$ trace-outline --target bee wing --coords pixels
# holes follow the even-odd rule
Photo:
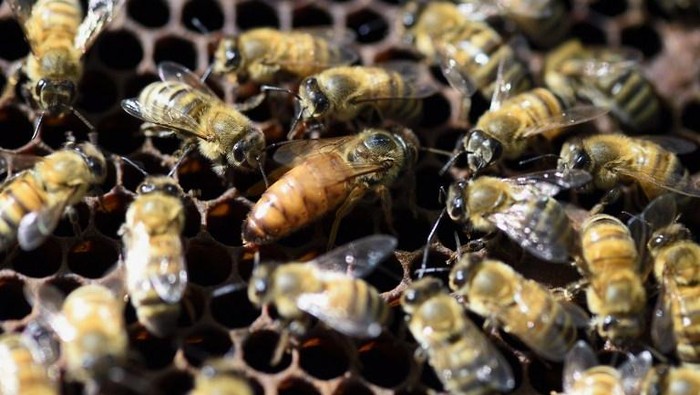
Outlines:
[[[605,76],[616,75],[637,68],[643,59],[643,54],[638,50],[630,48],[617,48],[613,50],[608,48],[600,47],[587,47],[588,55],[583,58],[578,58],[570,59],[562,64],[560,71],[567,75],[576,75],[587,78],[597,78]]]
[[[377,321],[369,314],[349,314],[348,310],[340,308],[334,307],[327,293],[312,293],[302,294],[297,300],[297,307],[317,318],[333,329],[351,337],[366,338],[370,338],[380,336],[382,329],[382,323]]]
[[[356,136],[343,136],[345,137],[305,140],[297,140],[285,141],[275,152],[272,159],[277,163],[286,165],[296,163],[308,156],[331,150],[338,149],[344,144],[353,140]]]
[[[462,14],[471,20],[484,20],[491,16],[502,15],[517,15],[532,18],[544,18],[551,15],[551,0],[460,0],[458,8]]]
[[[327,271],[349,275],[353,277],[362,277],[374,270],[376,266],[391,254],[397,246],[397,240],[395,237],[386,235],[371,235],[339,247],[316,258],[308,263],[313,264],[323,271]]]
[[[41,161],[44,157],[33,155],[18,154],[9,152],[0,152],[0,174],[10,172],[16,173],[20,171],[34,166],[37,162]]]
[[[646,350],[636,355],[631,355],[626,362],[618,368],[621,376],[624,393],[627,395],[639,394],[641,392],[639,387],[643,379],[652,368],[653,360],[651,353]]]
[[[673,329],[673,318],[670,309],[670,301],[668,297],[666,287],[670,285],[668,279],[664,276],[663,286],[659,293],[652,320],[651,335],[653,343],[658,350],[663,353],[668,353],[674,350],[676,343],[675,333]]]
[[[83,53],[87,51],[101,32],[111,21],[116,13],[120,10],[124,0],[90,0],[89,2],[87,15],[79,26],[75,39],[74,46]]]
[[[455,50],[452,44],[440,44],[436,43],[437,55],[438,61],[443,75],[451,87],[460,93],[465,98],[471,97],[479,88],[474,80],[466,73],[464,69],[454,57],[449,53]]]
[[[183,111],[179,111],[169,107],[157,105],[150,103],[142,103],[137,98],[123,99],[121,105],[124,111],[133,116],[146,122],[178,130],[205,140],[209,140],[213,137],[202,132],[198,122],[191,116]]]
[[[59,203],[51,205],[40,210],[28,213],[22,218],[19,224],[17,234],[18,243],[23,250],[28,251],[35,249],[44,243],[46,239],[53,231],[56,227],[67,206],[68,196],[62,196]]]
[[[62,341],[69,341],[75,338],[76,334],[76,330],[65,317],[61,311],[65,298],[62,292],[52,285],[44,284],[38,288],[36,296],[30,292],[28,288],[25,288],[25,294],[32,304],[39,312],[38,318],[39,322],[47,324],[58,336]]]
[[[30,351],[34,360],[39,362],[45,365],[49,365],[57,361],[60,356],[60,345],[57,340],[53,335],[49,326],[37,320],[28,323],[22,333],[22,341]]]
[[[690,184],[690,180],[685,179],[684,175],[675,175],[665,179],[658,179],[654,173],[654,175],[637,171],[633,171],[623,167],[616,167],[612,170],[631,179],[651,184],[670,192],[692,197],[700,197],[700,189],[695,185]]]
[[[185,266],[184,256],[180,255],[176,257],[172,256],[162,257],[157,273],[152,274],[149,279],[159,297],[164,301],[171,304],[178,303],[181,299],[186,289],[188,278]]]
[[[546,206],[547,200],[551,198],[539,196],[536,202],[528,202],[516,203],[504,211],[491,214],[486,218],[523,248],[535,256],[543,260],[558,263],[569,263],[569,248],[560,237],[559,229],[554,229],[549,226],[537,226],[541,219],[541,215],[532,215],[532,207]]]
[[[162,81],[175,81],[183,83],[191,87],[218,99],[218,96],[195,74],[190,70],[184,66],[171,61],[165,61],[158,64],[158,75]]]
[[[499,109],[504,101],[510,98],[513,87],[512,82],[505,77],[505,70],[509,70],[515,61],[514,56],[504,56],[499,62],[493,95],[492,96],[489,110],[494,111]]]
[[[351,64],[359,59],[359,54],[350,48],[350,45],[354,43],[356,38],[356,34],[352,30],[344,28],[338,29],[330,27],[318,27],[314,28],[295,29],[294,31],[305,33],[324,39],[330,43],[327,62],[322,63],[312,62],[321,66],[332,67]],[[282,61],[281,64],[289,64],[286,62]]]
[[[583,372],[590,368],[599,365],[598,358],[590,347],[585,341],[579,340],[567,354],[565,358],[563,372],[563,388],[566,393],[572,393],[573,387],[576,381],[580,379]]]
[[[398,73],[405,83],[405,87],[410,87],[401,95],[394,97],[367,97],[354,100],[353,103],[358,103],[381,100],[404,99],[418,99],[427,97],[437,92],[437,86],[430,80],[427,69],[422,64],[410,61],[392,61],[377,65],[383,68]]]
[[[566,127],[587,122],[591,120],[595,119],[608,113],[611,110],[608,108],[590,105],[580,105],[567,109],[559,114],[550,117],[545,120],[534,125],[522,132],[522,138],[526,138],[546,132],[553,129]]]
[[[688,154],[693,152],[697,149],[697,145],[692,141],[683,138],[665,135],[646,135],[637,137],[640,138],[651,141],[655,143],[668,151],[678,155]]]
[[[553,169],[539,172],[535,172],[520,176],[504,179],[504,181],[518,185],[528,186],[537,190],[539,194],[549,196],[554,196],[560,191],[566,189],[572,189],[588,184],[592,179],[591,174],[581,169],[575,169],[559,170]]]

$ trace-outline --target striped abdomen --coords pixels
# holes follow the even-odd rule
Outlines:
[[[298,77],[304,77],[321,72],[339,56],[332,56],[338,50],[330,46],[326,39],[304,32],[279,32],[281,38],[278,45],[281,56],[278,60],[282,69]]]
[[[0,193],[0,249],[5,249],[16,240],[17,232],[20,222],[25,215],[29,213],[38,211],[47,204],[47,196],[45,192],[38,183],[32,171],[27,171],[8,181],[10,183]]]
[[[590,218],[582,225],[581,234],[582,240],[581,244],[583,257],[585,261],[585,271],[589,273],[591,277],[604,276],[616,270],[638,270],[638,261],[637,247],[626,226],[616,218],[605,214],[600,214]]]
[[[688,182],[688,172],[677,156],[652,142],[641,139],[636,139],[631,157],[633,161],[631,164],[631,170],[645,174],[655,179],[660,183],[674,187],[681,188]],[[650,200],[660,195],[669,192],[665,189],[661,188],[654,184],[640,179],[638,181],[645,194]]]
[[[346,198],[349,192],[350,181],[343,181],[350,176],[350,169],[347,163],[338,153],[325,153],[311,156],[301,163],[293,168],[267,189],[252,209],[243,226],[242,238],[245,243],[264,244],[285,236],[312,222],[338,207]]]
[[[544,2],[538,2],[537,6],[527,1],[516,1],[511,7],[527,8],[531,14],[525,14],[521,12],[512,12],[508,13],[508,19],[513,20],[519,29],[531,40],[538,45],[548,47],[558,42],[565,36],[569,29],[571,24],[565,4],[562,0],[551,0]],[[539,12],[541,16],[536,15]]]
[[[147,104],[142,111],[154,118],[159,120],[159,124],[171,127],[178,130],[182,129],[189,130],[186,124],[185,124],[177,118],[167,117],[160,114],[156,115],[150,114],[148,108],[152,107],[164,110],[163,114],[181,114],[186,115],[192,118],[207,131],[210,126],[207,118],[219,105],[218,100],[183,83],[175,81],[164,81],[151,83],[142,90],[138,98],[138,102]]]
[[[401,121],[405,123],[419,120],[423,109],[423,101],[416,97],[415,91],[417,87],[408,83],[400,73],[382,68],[366,68],[367,78],[363,82],[363,86],[368,90],[365,94],[366,98],[393,98],[388,100],[381,100],[369,102],[374,107],[384,116],[391,119]]]
[[[328,305],[339,310],[344,312],[348,317],[352,317],[353,321],[367,323],[374,326],[379,330],[379,326],[373,324],[383,325],[386,321],[388,317],[388,308],[386,303],[375,289],[362,280],[356,279],[351,279],[346,277],[333,280],[328,280],[324,282],[325,293],[328,299]]]
[[[40,56],[45,52],[52,48],[62,47],[71,49],[79,26],[82,20],[82,8],[78,0],[39,0],[33,7],[30,19],[26,23],[29,38],[38,46],[36,53]]]
[[[492,353],[497,351],[492,349],[489,342],[486,338],[482,337],[471,341],[466,341],[462,338],[450,343],[437,346],[428,350],[429,356],[429,362],[441,380],[448,393],[459,395],[476,395],[497,393],[497,389],[506,385],[502,383],[486,381],[489,376],[480,376],[480,371],[485,366],[493,366]],[[482,342],[481,347],[474,347],[477,342]],[[462,336],[469,336],[467,333]]]
[[[567,395],[624,395],[625,393],[621,382],[620,375],[615,369],[609,366],[595,366],[584,371],[574,382],[570,392],[567,392]]]

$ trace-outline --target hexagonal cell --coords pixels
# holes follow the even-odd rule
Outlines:
[[[144,327],[139,327],[135,330],[130,330],[129,337],[130,346],[135,349],[140,359],[145,367],[150,370],[157,370],[162,369],[171,364],[177,351],[177,348],[172,339],[167,339],[159,338],[151,334]]]
[[[96,279],[101,277],[114,267],[119,258],[119,252],[114,243],[103,237],[88,237],[81,240],[77,240],[69,249],[67,258],[68,268],[74,273],[92,279]]]
[[[49,238],[37,249],[30,251],[24,251],[18,248],[17,253],[12,256],[10,262],[12,268],[18,272],[30,277],[39,278],[47,277],[56,273],[60,267],[62,260],[62,250],[60,245],[54,238]]]
[[[139,147],[143,145],[145,138],[140,129],[141,121],[127,114],[120,109],[109,115],[102,117],[100,121],[96,126],[99,131],[98,138],[98,142],[100,146],[109,151],[121,155],[126,155],[134,151]]]
[[[84,74],[79,87],[80,93],[77,102],[77,106],[89,113],[99,113],[104,112],[111,108],[117,104],[117,88],[112,78],[107,74],[94,70],[90,70]]]
[[[549,394],[553,392],[561,393],[562,389],[562,384],[563,364],[554,364],[550,362],[545,362],[537,358],[536,357],[528,367],[528,376],[531,386],[541,394]]]
[[[276,10],[265,3],[261,1],[254,1],[243,1],[236,4],[236,24],[240,30],[247,30],[252,28],[266,26],[275,27],[279,27],[279,21]]]
[[[584,44],[589,45],[603,45],[607,43],[607,38],[605,33],[602,29],[595,25],[584,21],[576,23],[572,27],[570,33],[573,36],[581,40]]]
[[[382,15],[368,8],[363,8],[348,15],[347,17],[346,26],[357,34],[357,43],[366,44],[378,42],[387,36],[389,29],[389,25]]]
[[[440,125],[448,121],[451,113],[451,107],[449,102],[442,94],[436,93],[431,96],[423,100],[423,112],[424,116],[420,123],[422,127],[428,128]]]
[[[110,194],[101,198],[94,214],[94,219],[97,229],[105,236],[115,239],[120,239],[118,232],[125,220],[126,211],[133,200],[131,196],[123,194]]]
[[[403,276],[403,267],[393,254],[379,264],[375,270],[364,278],[365,281],[377,289],[380,293],[390,291],[396,288],[402,280]]]
[[[248,212],[250,211],[250,207],[238,199],[233,199],[220,202],[210,207],[206,218],[207,229],[212,236],[218,241],[224,244],[234,246],[238,246],[242,245],[241,234],[240,230]]]
[[[206,298],[202,291],[197,286],[188,285],[180,302],[180,315],[177,323],[179,328],[185,328],[190,327],[199,321],[202,317],[204,313]]]
[[[14,276],[10,277],[4,277],[0,278],[0,300],[5,301],[13,301],[10,303],[0,303],[0,321],[13,320],[19,320],[28,315],[31,311],[31,307],[25,298],[24,293],[25,282]]]
[[[295,9],[292,16],[292,24],[294,28],[313,26],[328,26],[332,25],[332,16],[325,10],[312,5],[307,5]]]
[[[76,289],[84,285],[84,280],[78,276],[73,274],[68,274],[66,275],[62,275],[58,277],[53,277],[46,282],[49,286],[53,286],[59,290],[65,295],[67,295]]]
[[[53,233],[54,236],[63,237],[71,237],[79,235],[88,225],[90,214],[90,209],[84,202],[80,202],[77,204],[72,206],[72,210],[74,211],[74,216],[64,215],[59,222]],[[74,224],[72,221],[78,221]],[[80,231],[77,234],[76,231]]]
[[[628,5],[626,0],[598,0],[590,4],[590,8],[595,11],[601,14],[613,17],[623,14],[628,9]]]
[[[12,131],[12,133],[0,133],[0,146],[6,149],[14,149],[19,148],[28,143],[32,137],[34,128],[32,124],[25,114],[15,107],[11,106],[6,106],[0,109],[0,129],[3,130]]]
[[[405,48],[397,47],[392,47],[384,51],[377,53],[374,58],[374,62],[377,63],[392,61],[406,60],[411,61],[418,61],[421,59],[419,55],[413,51],[409,50]]]
[[[623,45],[635,48],[639,50],[643,53],[645,58],[651,58],[662,50],[663,44],[659,35],[651,25],[645,24],[642,25],[628,26],[621,31],[621,41]]]
[[[171,369],[160,375],[153,380],[153,386],[157,389],[160,394],[184,395],[188,394],[194,386],[194,378],[191,373],[181,370]]]
[[[267,330],[260,330],[251,333],[244,341],[243,348],[243,357],[248,366],[258,371],[265,373],[278,373],[289,367],[291,363],[291,353],[285,352],[280,362],[274,366],[272,363],[273,354],[280,340],[279,334],[273,331]]]
[[[366,386],[359,381],[352,379],[341,382],[333,393],[333,395],[370,395],[374,393]]]
[[[208,0],[191,0],[186,3],[183,8],[181,22],[188,30],[201,33],[207,33],[219,30],[223,27],[224,21],[223,13],[219,5],[216,1]],[[195,25],[195,18],[204,27],[205,31],[200,31],[199,27]]]
[[[89,134],[91,130],[85,123],[72,114],[61,117],[44,116],[40,129],[41,140],[53,149],[57,150],[63,148],[67,140],[67,134],[73,136],[76,141],[89,141]],[[80,111],[80,107],[76,110]]]
[[[184,338],[181,346],[186,360],[194,366],[199,367],[205,359],[221,356],[233,351],[233,344],[227,332],[213,326],[201,326],[190,331]]]
[[[218,245],[211,242],[200,240],[191,240],[187,246],[186,259],[187,264],[189,281],[204,286],[210,286],[220,284],[226,280],[231,275],[233,263],[231,257],[227,251]]]
[[[284,380],[278,385],[277,392],[278,395],[320,395],[321,393],[309,382],[303,379],[299,378],[289,377]]]
[[[154,50],[153,59],[156,64],[166,61],[172,61],[182,65],[191,70],[195,70],[197,67],[197,53],[193,43],[186,39],[174,36],[166,36],[156,41]]]
[[[395,388],[407,379],[410,371],[410,362],[412,357],[403,345],[386,337],[381,337],[377,339],[364,342],[358,347],[359,358],[361,366],[360,374],[368,381],[381,387],[388,388]]]
[[[303,340],[298,348],[299,354],[299,363],[301,368],[310,375],[321,380],[328,380],[342,375],[349,369],[350,363],[350,357],[343,341],[338,335],[331,333],[322,333]]]
[[[253,305],[248,298],[247,293],[247,286],[242,283],[234,291],[212,296],[210,303],[210,311],[213,318],[219,323],[230,329],[244,328],[248,326],[260,316],[260,309]]]
[[[420,248],[425,245],[429,230],[430,223],[421,215],[415,215],[409,210],[402,210],[394,213],[394,229],[396,229],[398,233],[398,240],[399,242],[398,249],[408,251],[412,251]]]
[[[24,37],[24,33],[18,22],[14,19],[10,18],[0,19],[0,37],[4,37],[0,42],[0,58],[10,61],[16,61],[28,55],[30,51],[30,49]]]
[[[214,173],[212,169],[212,164],[198,153],[193,153],[186,158],[178,168],[177,173],[177,178],[181,186],[185,192],[193,191],[191,192],[201,200],[208,200],[218,198],[225,190],[223,180]]]
[[[163,0],[151,0],[147,1],[135,0],[130,0],[127,5],[127,12],[129,17],[143,26],[147,28],[156,28],[164,26],[170,20],[170,14],[168,2]]]
[[[108,31],[101,34],[96,45],[99,57],[105,66],[117,70],[130,70],[135,68],[141,61],[144,54],[140,42],[134,33],[126,29]],[[121,49],[115,52],[114,48]]]

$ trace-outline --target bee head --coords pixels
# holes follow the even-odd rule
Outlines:
[[[76,87],[74,82],[64,79],[53,79],[45,78],[38,81],[35,88],[35,93],[39,100],[41,107],[48,112],[52,114],[61,114],[67,112],[70,108],[76,96]]]
[[[216,59],[214,69],[213,71],[218,74],[235,74],[239,69],[242,63],[242,59],[237,39],[227,38],[222,39],[217,48],[214,55],[215,59]]]
[[[647,245],[652,254],[660,249],[682,240],[692,239],[692,235],[689,229],[682,225],[677,223],[674,223],[654,233],[649,240]]]
[[[502,144],[497,140],[487,135],[481,129],[475,129],[470,133],[466,144],[467,158],[469,166],[473,173],[477,172],[491,164],[500,158],[502,154]]]
[[[259,306],[268,302],[271,297],[271,283],[275,269],[275,266],[270,264],[257,265],[253,272],[248,287],[248,296],[250,301],[255,305]]]
[[[581,143],[567,143],[562,148],[558,168],[563,169],[579,169],[591,172],[593,169],[593,162]]]
[[[158,176],[153,177],[147,177],[137,188],[137,193],[141,195],[149,194],[154,192],[158,192],[175,197],[180,197],[184,194],[180,186],[170,177]]]
[[[408,313],[410,313],[427,300],[441,293],[443,286],[442,282],[438,279],[433,277],[426,277],[419,280],[414,281],[412,285],[404,291],[401,297],[401,303],[404,309]]]
[[[468,186],[468,180],[459,180],[450,185],[448,189],[446,203],[447,213],[453,221],[460,222],[464,222],[468,220],[469,212],[465,197]]]
[[[227,157],[228,162],[235,167],[239,167],[246,164],[252,168],[256,168],[258,165],[259,159],[265,148],[265,142],[263,134],[259,130],[249,130],[244,136],[244,137],[234,144],[232,150]]]
[[[300,95],[303,101],[302,106],[303,117],[306,118],[322,117],[330,108],[330,102],[326,94],[324,93],[319,84],[317,78],[313,77],[309,77],[304,80],[300,89]]]
[[[106,177],[106,161],[102,152],[90,143],[83,143],[75,145],[71,144],[66,147],[73,150],[84,160],[84,161],[89,169],[91,174],[94,178],[92,183],[97,184],[102,182]]]
[[[645,324],[642,317],[638,316],[626,316],[606,315],[596,320],[596,329],[599,335],[607,339],[611,339],[615,343],[627,339],[636,338],[643,331]]]
[[[478,264],[478,259],[472,254],[467,253],[462,255],[457,263],[450,272],[449,279],[449,286],[452,291],[457,292],[462,295],[466,295],[468,292],[468,287],[474,271],[474,267]]]

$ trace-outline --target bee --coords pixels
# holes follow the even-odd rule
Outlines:
[[[446,1],[416,2],[412,1],[404,6],[402,21],[403,39],[432,62],[439,62],[443,73],[448,82],[467,98],[478,89],[484,97],[491,97],[496,91],[495,83],[500,64],[509,65],[503,69],[503,73],[511,84],[512,92],[519,93],[531,88],[532,85],[526,65],[518,59],[513,48],[504,41],[500,34],[484,22],[476,20],[468,13],[464,13],[464,8],[452,2]]]
[[[621,395],[637,393],[633,390],[651,369],[652,363],[651,355],[647,350],[635,356],[630,354],[629,359],[617,368],[600,364],[595,354],[588,344],[580,340],[567,355],[564,363],[563,386],[566,395]]]
[[[306,123],[313,122],[317,123],[332,118],[341,122],[352,121],[359,117],[364,117],[369,119],[373,116],[392,119],[406,123],[417,122],[422,114],[422,99],[435,93],[438,89],[429,79],[426,69],[416,63],[405,61],[393,61],[375,67],[363,66],[342,66],[330,68],[303,79],[299,87],[298,98],[299,111],[296,118]],[[290,133],[295,133],[296,121]]]
[[[260,84],[266,84],[276,82],[283,76],[302,78],[318,73],[328,68],[353,63],[359,58],[357,54],[346,46],[354,41],[354,34],[348,30],[337,33],[331,28],[306,29],[285,31],[265,27],[248,30],[236,36],[223,38],[215,49],[212,74],[225,76],[233,82],[250,81]]]
[[[647,273],[638,250],[647,241],[635,240],[628,227],[615,217],[605,214],[594,214],[581,225],[581,258],[578,265],[580,270],[589,283],[586,293],[588,307],[595,316],[593,321],[599,335],[614,342],[619,342],[638,337],[645,328],[644,313],[647,297],[644,283]]]
[[[504,331],[517,337],[538,355],[553,361],[561,361],[576,340],[577,328],[585,326],[589,320],[586,313],[579,307],[574,304],[556,299],[549,290],[535,281],[526,279],[509,266],[497,260],[479,260],[468,254],[464,254],[450,272],[449,285],[454,292],[462,297],[470,310],[486,318],[490,323],[502,327]]]
[[[656,395],[660,394],[669,395],[684,395],[700,393],[700,370],[695,366],[687,365],[677,367],[667,366],[662,366],[651,369],[647,375],[642,381],[639,387],[639,394],[644,395]]]
[[[273,304],[281,319],[284,327],[296,335],[303,336],[309,324],[309,315],[316,317],[327,326],[348,336],[360,338],[371,338],[379,336],[388,317],[388,307],[375,288],[359,278],[368,274],[382,261],[393,252],[397,242],[395,238],[383,235],[375,235],[363,238],[335,249],[308,262],[295,262],[277,266],[266,264],[260,265],[255,268],[248,286],[248,297],[253,304],[258,306]]]
[[[498,94],[492,102],[490,110],[484,113],[478,120],[475,126],[463,139],[463,150],[457,152],[443,168],[444,172],[460,153],[465,152],[470,170],[474,174],[502,158],[513,159],[519,158],[534,141],[536,136],[542,136],[549,140],[558,136],[564,127],[586,122],[604,114],[607,110],[592,106],[578,106],[564,100],[548,89],[537,88],[506,99],[501,103]],[[503,86],[506,81],[497,81],[498,86]]]
[[[575,188],[590,181],[590,175],[584,171],[568,172],[547,171],[513,178],[481,177],[469,180],[459,180],[450,185],[447,195],[446,210],[452,220],[462,224],[470,225],[472,229],[484,232],[492,232],[498,229],[502,231],[528,252],[541,259],[553,262],[569,262],[569,257],[577,242],[575,233],[563,207],[552,197],[562,189]]]
[[[56,395],[60,393],[55,372],[48,366],[48,362],[55,362],[58,350],[49,350],[29,335],[26,329],[21,333],[6,333],[0,337],[0,394],[7,395],[18,395],[22,394],[39,395]],[[55,358],[50,360],[51,356]]]
[[[261,166],[260,157],[264,150],[265,140],[263,133],[251,120],[219,99],[195,74],[183,66],[170,62],[163,62],[157,67],[161,81],[152,83],[145,87],[137,98],[126,99],[122,101],[122,108],[130,115],[160,127],[170,129],[185,138],[197,139],[200,153],[214,163],[214,171],[221,175],[230,167],[241,167],[247,165],[253,168]]]
[[[83,73],[82,57],[94,42],[101,31],[107,26],[122,4],[122,0],[90,1],[87,16],[83,19],[82,6],[78,0],[42,0],[32,1],[10,0],[9,4],[14,15],[21,24],[32,52],[20,67],[20,73],[26,74],[28,82],[23,88],[26,94],[41,111],[55,116],[64,114],[71,111],[84,120],[72,107],[76,97],[78,85]],[[7,86],[10,92],[20,77],[14,77]],[[36,137],[41,121],[41,117],[34,132]]]
[[[61,354],[65,361],[66,372],[71,379],[91,385],[98,385],[109,379],[109,374],[126,360],[128,340],[123,314],[124,301],[115,296],[111,290],[104,286],[96,284],[80,286],[64,298],[60,291],[50,286],[44,286],[39,289],[38,302],[34,305],[39,309],[41,319],[49,324],[61,341]]]
[[[175,328],[180,309],[179,304],[187,284],[187,277],[182,236],[185,220],[184,208],[181,200],[184,192],[173,178],[166,176],[153,176],[145,179],[137,189],[138,195],[126,212],[126,221],[119,230],[124,246],[124,258],[126,274],[126,289],[135,308],[138,319],[149,331],[159,336],[165,336]]]
[[[240,372],[235,370],[230,367],[230,362],[222,358],[209,361],[206,362],[195,378],[195,387],[188,395],[207,395],[211,394],[234,395],[253,395],[254,392],[249,383]]]
[[[639,67],[640,54],[630,49],[609,49],[585,47],[577,40],[570,40],[560,46],[546,56],[544,70],[544,79],[548,87],[564,96],[581,98],[601,107],[609,108],[612,114],[622,125],[635,131],[649,131],[658,126],[661,112],[661,105],[652,85],[643,74]]]
[[[667,150],[664,146],[674,149],[680,153],[685,147],[672,147],[676,140],[661,139],[653,140],[629,137],[621,134],[599,134],[580,139],[571,140],[563,145],[558,163],[558,169],[565,171],[569,169],[580,169],[590,173],[593,178],[592,183],[598,189],[617,192],[621,184],[637,184],[648,198],[652,199],[662,194],[670,191],[690,196],[700,196],[700,191],[689,183],[688,172],[674,152]]]
[[[335,241],[340,221],[364,195],[373,190],[383,199],[385,212],[389,216],[389,186],[397,180],[401,174],[408,174],[417,159],[418,140],[408,129],[389,131],[374,129],[366,129],[357,135],[332,139],[300,140],[281,146],[274,154],[274,160],[283,164],[294,162],[294,167],[268,188],[250,211],[243,225],[242,238],[245,244],[266,244],[285,236],[337,209],[336,216],[329,237],[329,247]]]
[[[550,47],[561,40],[568,32],[571,25],[570,20],[565,2],[561,0],[500,0],[496,2],[481,0],[477,0],[476,3],[484,3],[487,7],[495,3],[500,9],[500,13],[507,19],[515,24],[519,30],[534,43],[541,47]],[[467,1],[461,0],[465,3],[471,3],[471,1]]]
[[[506,360],[475,325],[468,319],[462,306],[444,290],[441,281],[435,278],[423,278],[412,283],[404,292],[401,298],[401,305],[408,318],[408,327],[421,348],[427,355],[428,361],[449,394],[480,394],[509,391],[514,388],[515,384],[511,368]]]
[[[64,148],[40,159],[32,168],[22,171],[4,182],[0,190],[0,250],[6,250],[17,240],[21,249],[30,250],[38,248],[53,231],[61,217],[68,207],[81,201],[90,189],[104,181],[106,174],[106,162],[102,153],[93,145],[89,143],[76,144],[69,142]]]

